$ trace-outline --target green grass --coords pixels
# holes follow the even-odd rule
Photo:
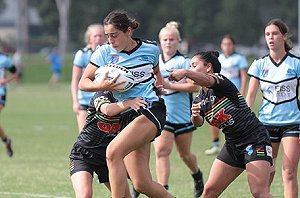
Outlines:
[[[4,145],[0,144],[0,197],[18,198],[22,197],[75,197],[70,181],[68,169],[69,161],[68,156],[71,148],[78,134],[75,116],[72,111],[70,88],[69,83],[64,83],[57,89],[49,88],[47,84],[47,78],[43,79],[37,72],[46,72],[48,68],[46,63],[38,64],[43,59],[35,57],[36,59],[31,57],[27,59],[32,61],[31,65],[27,64],[25,75],[25,83],[19,86],[14,84],[9,88],[8,93],[7,105],[1,114],[1,124],[13,141],[14,154],[13,158],[8,158],[5,153],[5,149]],[[171,164],[170,191],[178,198],[188,198],[192,197],[193,183],[188,169],[179,158],[175,150],[171,153]],[[204,174],[204,179],[207,180],[211,165],[216,156],[205,156],[203,151],[210,146],[210,133],[207,124],[194,133],[192,149],[197,156],[200,167]],[[221,197],[229,198],[242,197],[246,198],[251,197],[247,182],[245,172],[228,187]],[[280,157],[278,157],[277,173],[272,188],[272,193],[277,197],[283,197],[283,190],[281,176],[281,166]],[[94,197],[110,197],[110,193],[103,185],[99,185],[95,179],[94,186]],[[153,151],[151,157],[151,167],[154,179],[155,177]],[[70,71],[71,65],[65,71]],[[43,78],[48,76],[43,73]],[[40,70],[36,69],[41,66]],[[66,75],[70,76],[70,72]],[[28,79],[35,79],[31,81]]]

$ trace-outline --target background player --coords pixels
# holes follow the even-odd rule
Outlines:
[[[179,83],[174,83],[167,80],[170,74],[169,70],[178,69],[189,69],[190,58],[185,57],[178,51],[178,47],[181,40],[177,22],[172,21],[166,24],[166,26],[161,29],[159,36],[162,52],[159,58],[159,64],[162,75],[165,79],[164,87],[168,91],[162,97],[165,101],[167,112],[166,124],[165,125],[161,135],[155,139],[156,170],[157,181],[167,189],[169,188],[168,184],[170,172],[170,163],[169,156],[172,150],[174,141],[180,157],[190,170],[194,179],[194,197],[200,197],[202,193],[204,185],[203,182],[202,173],[199,169],[196,156],[195,154],[191,153],[191,147],[193,131],[196,129],[190,120],[191,112],[192,92],[199,91],[199,86],[192,83],[190,79],[183,79],[183,81]]]
[[[253,108],[259,86],[260,86],[263,96],[263,102],[259,110],[259,120],[265,125],[269,132],[271,138],[273,150],[273,164],[270,181],[271,183],[275,174],[276,163],[280,142],[282,147],[282,173],[284,188],[284,197],[289,198],[298,198],[298,186],[297,177],[300,152],[299,136],[300,130],[299,92],[300,66],[300,58],[295,56],[289,52],[292,47],[289,38],[289,34],[287,25],[279,19],[273,19],[265,26],[265,38],[270,54],[254,61],[248,70],[248,74],[251,76],[248,89],[247,100],[249,106]]]
[[[50,68],[52,72],[52,75],[50,79],[49,80],[49,84],[54,87],[57,87],[59,84],[61,78],[62,72],[62,59],[60,54],[57,48],[55,46],[51,51],[47,57],[48,62],[50,63]]]
[[[17,70],[15,66],[12,58],[5,54],[1,53],[0,54],[0,112],[2,111],[5,106],[7,93],[7,84],[11,81],[17,78]],[[1,126],[0,128],[0,137],[6,146],[6,152],[9,157],[11,157],[13,156],[13,152],[11,144],[12,141],[11,140],[6,134],[3,128]],[[7,70],[13,75],[6,76]]]
[[[81,130],[84,125],[86,116],[86,112],[89,105],[90,100],[94,93],[95,92],[87,92],[83,91],[78,88],[79,81],[85,68],[88,64],[90,60],[91,55],[98,45],[102,45],[106,42],[106,38],[104,32],[102,24],[92,24],[88,26],[88,27],[85,33],[85,40],[86,44],[85,48],[78,50],[75,55],[73,62],[72,79],[71,84],[71,88],[73,104],[73,110],[76,114],[78,127],[79,131]]]

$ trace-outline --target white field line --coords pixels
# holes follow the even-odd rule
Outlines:
[[[47,198],[70,198],[72,197],[60,196],[53,195],[41,194],[28,193],[22,192],[0,192],[0,195],[5,195],[9,196],[10,195],[14,195],[24,197],[24,196],[28,197],[32,197]]]

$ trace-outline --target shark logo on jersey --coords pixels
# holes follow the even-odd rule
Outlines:
[[[268,76],[269,69],[268,68],[264,68],[266,69],[263,69],[262,73],[262,77],[264,77]]]
[[[111,63],[112,64],[116,64],[119,60],[119,56],[117,55],[113,55],[111,58],[110,64]]]
[[[273,93],[271,87],[268,87],[266,90],[266,91],[268,94],[272,94]]]
[[[139,59],[140,61],[144,61],[149,62],[149,57],[144,55],[140,56]]]

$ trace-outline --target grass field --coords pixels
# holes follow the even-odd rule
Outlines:
[[[47,84],[47,79],[39,80],[39,73],[30,73],[35,71],[34,67],[42,67],[37,71],[49,73],[42,73],[46,79],[50,76],[47,65],[34,63],[28,67],[29,73],[25,73],[25,80],[31,76],[36,75],[34,82],[27,81],[23,84],[18,86],[14,84],[9,87],[8,93],[7,106],[1,114],[1,124],[9,135],[13,139],[14,157],[10,158],[6,156],[4,145],[0,144],[0,197],[8,198],[33,197],[75,197],[73,191],[69,177],[68,166],[69,161],[68,156],[71,148],[77,136],[77,127],[74,115],[72,111],[70,88],[69,83],[64,83],[57,89],[49,88]],[[178,198],[192,198],[193,182],[188,170],[180,159],[174,149],[171,156],[171,163],[170,191]],[[206,180],[212,163],[215,156],[205,156],[203,151],[210,146],[210,134],[207,125],[197,130],[194,134],[192,149],[197,155],[199,164],[204,174],[204,179]],[[251,197],[244,172],[235,182],[231,184],[221,197],[235,198],[236,197],[243,198]],[[272,188],[272,193],[277,197],[283,197],[283,190],[281,178],[280,161],[278,161],[277,173]],[[99,185],[95,179],[94,188],[94,197],[110,198],[110,193],[103,185]],[[155,179],[153,151],[151,161],[152,172]],[[66,70],[70,71],[70,67]]]

